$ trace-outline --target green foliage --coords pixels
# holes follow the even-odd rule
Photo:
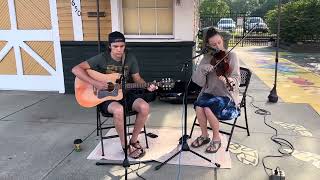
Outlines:
[[[279,1],[280,0],[260,0],[259,3],[260,1],[260,6],[258,6],[254,11],[253,10],[251,14],[254,15],[265,16],[268,11],[273,9],[276,8]],[[281,3],[284,4],[288,3],[290,1],[296,1],[294,0],[281,0]]]
[[[263,2],[260,7],[259,7],[254,11],[252,13],[253,15],[257,14],[258,15],[263,16],[270,10],[274,9],[278,3],[278,0],[266,0],[265,2],[264,0],[264,4]]]
[[[292,43],[296,42],[302,39],[318,36],[319,39],[320,33],[320,22],[319,18],[320,12],[320,0],[297,0],[299,1],[290,2],[282,6],[280,19],[281,25],[280,37],[283,41],[287,42]],[[275,33],[277,32],[278,12],[277,7],[273,10],[268,11],[266,18],[267,23],[270,28],[271,32]]]
[[[231,12],[234,13],[238,14],[243,13],[248,14],[248,15],[258,7],[259,7],[260,3],[260,1],[258,0],[232,0],[231,8]],[[262,0],[261,2],[263,2]]]
[[[203,16],[207,14],[226,14],[230,13],[230,9],[228,5],[225,0],[202,0],[200,6],[200,16]]]

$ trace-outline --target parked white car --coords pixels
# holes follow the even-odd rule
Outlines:
[[[222,30],[234,31],[236,27],[236,25],[235,21],[231,18],[221,18],[217,24],[218,28]]]

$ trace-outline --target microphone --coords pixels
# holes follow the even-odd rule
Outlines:
[[[208,46],[204,47],[207,48],[210,54],[211,53],[213,55],[221,51],[217,48],[215,48]]]
[[[206,54],[210,54],[213,55],[219,52],[220,52],[220,50],[216,48],[211,47],[207,45],[201,50],[200,51],[196,51],[196,53]]]

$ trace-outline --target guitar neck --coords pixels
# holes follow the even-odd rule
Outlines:
[[[147,83],[128,83],[126,84],[126,88],[130,89],[139,88],[144,88],[148,87],[152,84],[154,83],[149,82]]]

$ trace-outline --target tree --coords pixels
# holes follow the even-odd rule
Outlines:
[[[230,13],[230,9],[228,5],[225,0],[202,0],[200,4],[200,17],[202,17],[209,14],[226,14]]]
[[[259,1],[261,5],[252,12],[251,15],[258,15],[263,17],[264,16],[265,16],[268,11],[276,8],[279,1],[279,0],[261,0]],[[281,0],[281,4],[285,4],[289,2],[290,1],[294,1],[292,0]]]
[[[281,14],[280,19],[281,17],[281,29],[280,36],[281,40],[290,43],[294,43],[307,38],[320,38],[320,22],[319,18],[320,10],[320,0],[296,0],[298,1],[293,1],[283,5],[282,7]],[[277,21],[278,13],[277,8],[267,12],[266,18],[266,22],[267,22],[270,29],[273,33],[276,33],[277,28]]]
[[[260,1],[258,0],[233,0],[231,5],[232,13],[241,14],[243,13],[248,15],[258,7],[259,7],[260,3]]]
[[[277,5],[279,0],[266,0],[261,6],[251,13],[254,15],[264,16],[269,10],[275,9],[276,5]]]

